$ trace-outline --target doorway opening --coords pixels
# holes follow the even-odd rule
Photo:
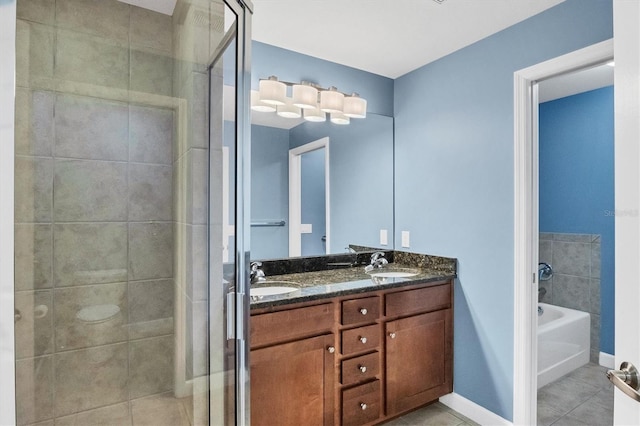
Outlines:
[[[605,374],[608,368],[613,368],[615,235],[614,228],[614,128],[613,61],[538,81],[538,207],[538,248],[537,409],[538,423],[573,422],[604,425],[613,423],[613,389]]]
[[[325,137],[296,148],[289,150],[289,256],[310,256],[327,254],[330,246],[330,227],[329,138]]]
[[[537,424],[538,344],[538,290],[539,211],[539,102],[538,83],[553,77],[579,70],[593,67],[611,60],[613,56],[613,40],[603,42],[533,66],[514,73],[515,141],[514,151],[515,189],[514,270],[515,296],[514,315],[514,424]]]

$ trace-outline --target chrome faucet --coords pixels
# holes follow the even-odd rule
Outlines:
[[[253,284],[266,281],[266,277],[264,272],[261,268],[263,263],[255,261],[257,262],[251,262],[250,267],[250,283]]]
[[[371,261],[370,266],[372,266],[372,270],[374,268],[380,268],[389,263],[388,262],[387,259],[383,256],[385,256],[384,252],[376,252],[371,255]]]

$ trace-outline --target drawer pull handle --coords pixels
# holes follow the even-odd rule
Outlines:
[[[396,338],[396,334],[395,332],[391,332],[390,334],[389,332],[389,336],[391,339],[395,339]]]
[[[368,311],[366,308],[362,308],[361,307],[360,312],[362,315],[367,315]]]
[[[333,354],[335,351],[335,347],[331,346],[330,346],[327,348],[328,352]]]
[[[363,410],[363,411],[367,409],[367,404],[365,403],[360,403],[361,410]]]
[[[363,336],[359,338],[359,339],[362,344],[366,344],[367,342],[367,338]]]
[[[367,367],[363,365],[361,365],[360,364],[359,369],[361,373],[366,373],[367,369]]]

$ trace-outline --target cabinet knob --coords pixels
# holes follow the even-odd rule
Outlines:
[[[331,346],[330,346],[327,348],[328,352],[333,354],[335,351],[335,347]]]
[[[367,338],[363,336],[358,339],[360,340],[362,344],[366,344],[367,342]]]
[[[363,410],[363,411],[367,409],[367,404],[365,403],[360,403],[361,410]]]
[[[359,369],[361,372],[362,373],[366,373],[367,369],[367,367],[363,365],[361,365],[360,364]]]
[[[392,339],[396,338],[396,334],[395,332],[391,332],[390,334],[389,332],[389,337]]]
[[[368,311],[366,308],[362,308],[361,307],[360,312],[362,315],[367,315]]]

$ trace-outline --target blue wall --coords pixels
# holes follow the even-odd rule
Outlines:
[[[540,214],[539,218],[540,232],[601,234],[601,322],[600,351],[614,355],[614,217],[612,213],[614,209],[614,103],[613,86],[592,91],[541,104],[539,110]]]
[[[400,231],[411,231],[411,250],[459,258],[459,267],[455,290],[454,381],[455,392],[509,420],[513,419],[513,308],[514,304],[513,257],[514,150],[513,145],[513,73],[518,70],[612,37],[612,0],[568,0],[557,6],[399,78],[395,82],[395,141],[396,247],[400,247]]]
[[[253,259],[263,259],[288,257],[289,193],[288,157],[289,147],[289,130],[252,125],[251,174],[251,221],[264,220],[286,220],[286,227],[251,227],[251,255]]]

